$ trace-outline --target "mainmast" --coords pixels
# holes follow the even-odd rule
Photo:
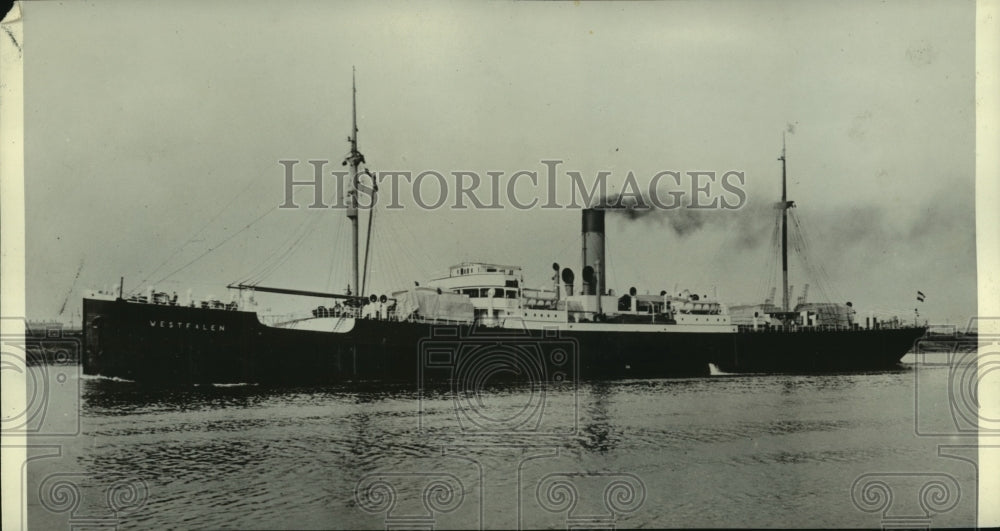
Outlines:
[[[357,139],[358,135],[356,105],[356,84],[354,70],[352,66],[352,134],[348,139],[351,145],[351,150],[344,162],[351,166],[350,177],[351,184],[348,193],[348,201],[347,216],[351,223],[352,231],[352,267],[351,284],[348,291],[356,295],[360,295],[359,272],[359,234],[358,211],[358,198],[359,166],[365,162],[364,156],[358,151]]]
[[[781,235],[782,271],[782,284],[783,288],[782,309],[783,312],[790,312],[789,304],[788,267],[787,236],[787,212],[789,208],[793,206],[793,203],[787,200],[786,169],[785,140],[785,134],[783,133],[782,153],[778,160],[782,162],[782,194],[780,206],[782,212]]]

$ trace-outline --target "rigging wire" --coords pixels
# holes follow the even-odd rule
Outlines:
[[[180,267],[167,274],[155,283],[159,283],[179,272],[185,269],[199,260],[203,257],[223,246],[237,236],[245,231],[265,217],[276,210],[279,206],[275,206],[262,214],[246,225],[237,231],[233,233],[214,246],[208,249]]]
[[[372,237],[378,242],[382,242],[383,237],[387,236],[392,245],[381,246],[373,244],[373,254],[380,257],[385,253],[385,259],[373,260],[373,263],[383,264],[387,265],[388,275],[394,278],[398,286],[407,286],[413,279],[407,280],[407,271],[402,270],[402,264],[406,263],[416,267],[417,261],[415,254],[405,244],[408,240],[402,235],[402,231],[394,223],[390,223],[385,218]],[[421,278],[426,279],[428,275],[421,273]],[[397,258],[396,253],[402,255],[402,259]]]
[[[387,283],[383,276],[388,277],[388,284],[394,283],[398,286],[405,285],[400,282],[397,266],[398,260],[391,253],[392,246],[382,246],[383,236],[388,225],[382,221],[378,226],[371,225],[367,236],[365,253],[366,257],[366,278],[362,285],[368,291],[374,292],[379,291],[375,286],[382,287],[380,283]],[[374,204],[369,214],[373,217],[378,206]],[[382,259],[385,250],[390,250],[386,259]],[[382,275],[384,270],[387,275]],[[384,286],[381,291],[385,291]]]
[[[827,302],[834,302],[834,298],[830,295],[833,293],[827,281],[825,272],[821,269],[822,265],[821,261],[818,263],[811,258],[811,252],[808,246],[807,238],[804,233],[798,219],[796,219],[797,236],[803,251],[800,257],[803,263],[805,263],[810,275],[817,283],[822,296]]]
[[[771,236],[769,241],[768,250],[764,261],[763,274],[759,276],[755,293],[755,299],[763,303],[768,297],[772,287],[776,286],[776,280],[778,273],[777,266],[779,257],[781,252],[779,246],[779,240],[781,217],[779,212],[774,217]]]
[[[374,286],[379,285],[384,292],[387,286],[395,285],[399,288],[407,285],[399,265],[404,262],[392,254],[393,247],[390,243],[399,238],[389,238],[390,245],[383,245],[388,226],[384,219],[386,215],[380,215],[381,222],[378,226],[374,227],[370,235],[371,259],[369,272],[371,291],[377,291]],[[368,251],[366,246],[366,256]]]
[[[388,285],[390,290],[392,285],[399,287],[406,286],[397,264],[402,262],[391,254],[392,245],[382,245],[387,225],[383,222],[378,226],[373,226],[368,236],[368,242],[366,246],[367,279],[363,285],[370,292],[386,291]],[[368,249],[371,249],[370,256]],[[380,219],[385,216],[380,215]],[[382,255],[386,255],[384,260]],[[390,238],[390,242],[394,239]]]
[[[158,284],[163,282],[167,279],[191,266],[205,256],[217,250],[225,245],[237,236],[243,233],[266,217],[266,216],[280,209],[280,205],[275,205],[258,216],[235,232],[234,232],[183,265],[175,269],[155,282],[153,284]],[[293,202],[298,194],[303,191],[303,187],[294,191],[292,196]]]
[[[335,225],[335,230],[330,247],[330,256],[327,262],[329,271],[328,272],[325,290],[329,292],[334,289],[334,276],[336,272],[345,270],[338,266],[343,262],[343,254],[338,251],[346,247],[346,242],[343,241],[345,233],[345,223],[339,223]]]
[[[303,239],[311,235],[320,218],[321,217],[314,217],[310,218],[306,217],[296,228],[286,240],[284,244],[276,248],[252,273],[247,279],[241,282],[247,284],[258,284],[286,262],[298,248]]]
[[[395,228],[406,237],[398,239],[399,244],[399,249],[407,253],[411,260],[410,265],[416,268],[422,278],[429,278],[436,269],[433,265],[434,261],[427,252],[424,246],[416,245],[417,252],[406,244],[419,241],[410,229],[409,224],[405,223],[399,223]]]
[[[828,283],[828,289],[833,295],[837,296],[837,300],[845,300],[842,294],[836,289],[836,285],[832,281],[832,276],[827,272],[823,262],[821,260],[818,265],[823,280]],[[802,223],[803,236],[807,241],[807,245],[808,247],[808,242],[811,238],[807,230],[808,226],[804,223]]]
[[[203,225],[187,240],[182,243],[169,253],[166,259],[155,268],[128,293],[132,294],[139,290],[150,278],[158,272],[183,249],[204,232],[206,228],[214,222],[235,203],[237,199],[247,192],[256,182],[250,181],[239,193],[232,197],[228,203],[221,209],[207,222]]]
[[[281,245],[274,247],[272,251],[260,261],[256,267],[248,274],[237,283],[243,284],[249,284],[255,281],[259,281],[262,276],[269,272],[272,265],[283,260],[283,259],[294,245],[295,241],[308,225],[315,222],[315,218],[311,218],[306,215],[291,232]]]
[[[810,275],[816,281],[822,295],[828,302],[833,302],[842,300],[840,293],[835,289],[829,279],[829,275],[821,261],[817,262],[811,259],[811,251],[808,243],[809,237],[801,220],[796,214],[792,218],[796,229],[795,233],[798,245],[801,249],[800,258]],[[830,295],[836,295],[836,299]]]
[[[288,261],[300,247],[300,245],[307,237],[312,236],[320,220],[327,219],[326,215],[313,215],[312,217],[306,216],[293,232],[293,235],[286,240],[286,244],[275,249],[259,266],[243,278],[239,283],[250,285],[258,285]],[[343,224],[337,224],[338,228]],[[329,199],[333,199],[332,195]]]
[[[780,212],[776,212],[775,224],[771,249],[771,262],[770,266],[771,272],[766,287],[765,300],[770,299],[772,306],[775,302],[774,296],[776,293],[781,276],[780,263],[781,265],[781,225],[782,221]]]
[[[374,185],[372,195],[372,204],[368,211],[368,224],[366,234],[366,239],[364,259],[362,271],[362,276],[361,289],[358,294],[364,295],[367,286],[367,281],[369,269],[369,265],[368,262],[370,253],[372,233],[372,226],[374,218],[377,189],[377,185]],[[371,176],[365,169],[365,173]]]
[[[264,267],[254,278],[248,280],[246,284],[257,285],[265,279],[272,273],[287,262],[288,259],[298,250],[301,243],[305,238],[311,235],[321,216],[313,216],[313,218],[304,223],[286,246],[279,256],[269,264]]]

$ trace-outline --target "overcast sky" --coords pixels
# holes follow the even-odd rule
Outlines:
[[[299,242],[263,284],[341,292],[348,281],[348,228],[342,211],[268,211],[283,201],[283,159],[327,159],[336,170],[349,146],[351,67],[357,67],[360,143],[371,169],[383,171],[543,171],[542,159],[559,159],[591,182],[598,171],[612,171],[611,183],[619,183],[630,170],[644,183],[657,171],[742,171],[746,174],[747,208],[731,217],[679,235],[664,218],[630,221],[620,216],[608,217],[608,285],[618,291],[693,288],[734,303],[755,301],[765,289],[771,231],[768,206],[779,198],[781,133],[787,131],[789,194],[807,231],[810,268],[821,272],[836,303],[851,300],[857,308],[911,317],[915,306],[933,322],[963,323],[976,312],[974,205],[974,6],[973,2],[682,1],[617,4],[467,3],[388,4],[308,2],[32,3],[24,5],[28,317],[69,319],[86,287],[108,287],[125,275],[126,291],[171,274],[157,288],[224,297],[226,284],[259,270],[295,240]],[[578,210],[424,211],[403,195],[404,209],[376,214],[370,291],[385,292],[442,274],[462,259],[522,264],[528,284],[546,285],[552,261],[579,269],[580,217]],[[818,284],[794,258],[791,284],[812,283],[811,299],[821,300]],[[520,186],[526,200],[538,189]],[[915,301],[917,289],[928,295],[925,303]],[[232,235],[264,214],[250,229]]]

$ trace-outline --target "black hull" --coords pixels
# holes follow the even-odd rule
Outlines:
[[[890,367],[900,360],[922,329],[811,333],[684,333],[562,330],[557,333],[436,324],[358,320],[349,332],[320,332],[264,326],[255,313],[84,299],[84,373],[154,384],[258,383],[302,385],[365,381],[396,382],[419,385],[432,382],[474,382],[510,379],[541,381],[707,376],[710,362],[727,372],[770,372],[848,370]]]
[[[721,355],[732,348],[732,334],[670,334],[671,341],[666,345],[663,333],[522,331],[457,325],[357,320],[349,333],[323,332],[270,327],[259,322],[255,313],[84,299],[84,373],[151,383],[236,383],[311,384],[372,380],[419,384],[425,382],[480,378],[542,380],[663,377],[709,375],[709,355]]]
[[[731,355],[722,357],[713,361],[720,371],[735,373],[814,373],[880,370],[897,367],[900,360],[924,334],[927,329],[919,327],[843,330],[802,330],[794,332],[768,331],[740,333],[736,335],[736,347]]]

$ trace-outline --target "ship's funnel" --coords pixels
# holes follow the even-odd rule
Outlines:
[[[602,295],[607,287],[605,280],[605,271],[607,267],[605,259],[605,212],[599,209],[590,208],[582,210],[582,265],[584,269],[590,267],[594,272],[594,280],[585,279],[584,294],[595,295],[600,291]]]

